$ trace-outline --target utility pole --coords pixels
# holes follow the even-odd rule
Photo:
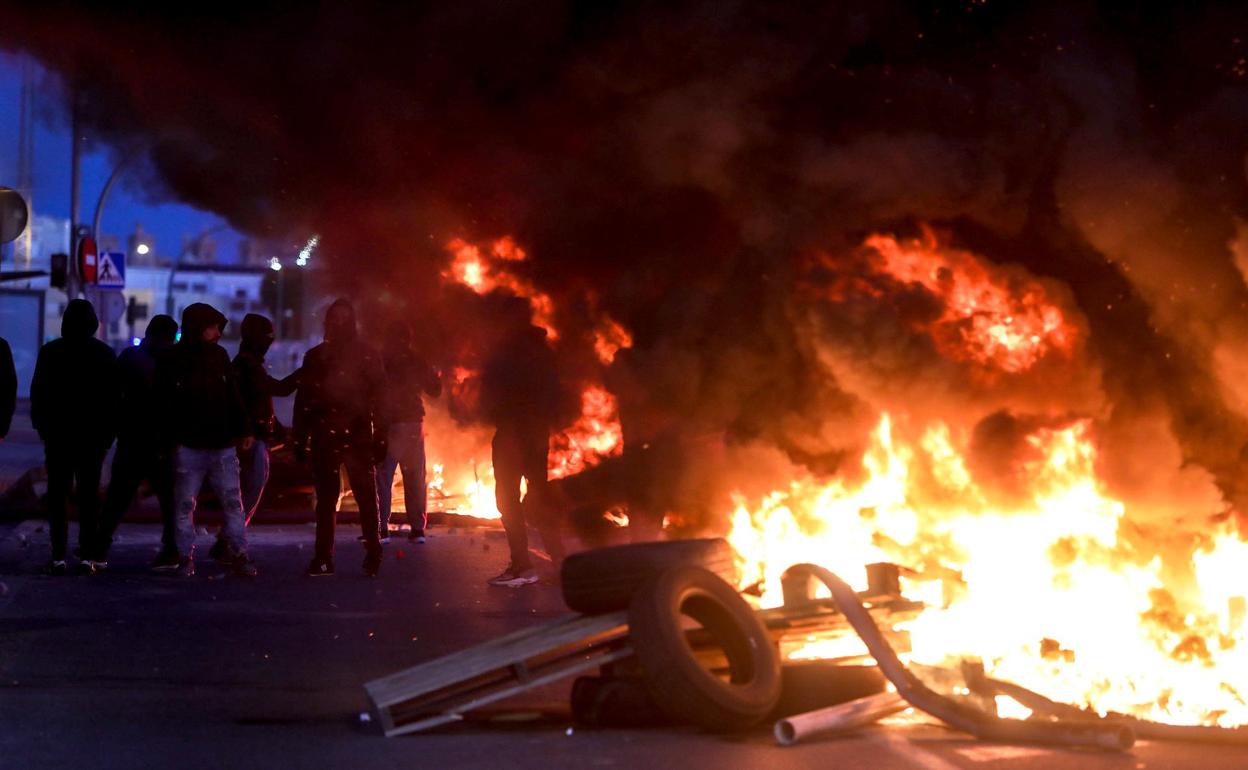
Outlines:
[[[80,92],[76,85],[71,85],[71,180],[69,264],[68,277],[66,290],[70,299],[76,298],[82,293],[82,281],[79,273],[78,256],[80,209],[80,160],[82,139],[80,125]]]
[[[24,56],[21,63],[22,79],[19,100],[19,126],[18,149],[17,188],[25,199],[30,213],[30,223],[23,234],[19,238],[14,247],[15,268],[21,270],[30,270],[32,261],[34,208],[33,199],[33,167],[34,127],[33,116],[34,96],[32,63]]]

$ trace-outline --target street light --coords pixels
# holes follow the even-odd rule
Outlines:
[[[145,243],[139,243],[136,248],[136,253],[139,255],[147,255],[150,251],[150,247]]]

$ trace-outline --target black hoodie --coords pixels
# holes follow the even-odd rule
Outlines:
[[[272,441],[276,423],[273,405],[273,396],[289,396],[296,390],[298,379],[298,371],[281,380],[272,377],[266,369],[265,356],[274,339],[274,324],[267,318],[257,314],[247,314],[243,319],[240,330],[241,338],[239,352],[233,360],[233,364],[252,433],[258,440]]]
[[[87,300],[75,299],[69,302],[62,320],[61,338],[45,344],[40,351],[31,385],[31,417],[33,425],[45,443],[74,443],[84,448],[106,451],[115,436],[120,408],[116,374],[116,358],[109,346],[94,337],[99,325],[93,306]]]
[[[326,315],[325,341],[305,354],[295,405],[293,436],[296,445],[305,446],[310,442],[314,446],[336,443],[363,446],[371,445],[375,438],[385,434],[380,401],[384,372],[380,356],[359,338],[353,308],[344,300],[337,300]],[[335,313],[335,307],[347,311]]]
[[[120,353],[117,361],[121,400],[121,422],[118,432],[118,442],[139,446],[153,446],[159,441],[161,419],[155,401],[155,373],[158,359],[170,351],[174,344],[178,327],[176,321],[168,315],[155,315],[149,322],[142,343],[136,347],[130,347]]]
[[[225,449],[250,433],[232,365],[227,352],[218,344],[202,341],[203,332],[211,326],[225,327],[227,320],[220,312],[205,303],[194,303],[183,311],[181,340],[157,362],[156,389],[163,419],[162,427],[167,443],[195,449]]]

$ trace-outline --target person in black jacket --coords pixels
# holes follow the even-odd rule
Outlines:
[[[278,427],[273,405],[273,396],[290,396],[297,388],[298,370],[280,381],[268,374],[265,357],[275,338],[275,328],[271,320],[259,314],[247,314],[241,323],[239,352],[232,361],[252,436],[254,440],[250,449],[239,453],[242,503],[247,525],[255,514],[270,474],[270,452]],[[209,555],[215,558],[225,552],[226,544],[221,531]]]
[[[487,417],[496,427],[492,448],[496,503],[501,514],[510,550],[510,564],[503,572],[489,581],[490,585],[516,587],[538,582],[529,557],[526,509],[532,511],[534,521],[545,524],[544,517],[549,513],[548,462],[550,432],[557,423],[563,395],[554,355],[547,343],[545,330],[526,322],[505,338],[487,360],[482,373],[481,403]],[[561,558],[562,546],[557,531],[543,526],[544,544],[554,558]],[[521,498],[521,479],[527,480],[527,494]]]
[[[185,576],[194,575],[193,553],[195,534],[193,518],[200,489],[206,479],[212,485],[222,507],[224,535],[228,549],[221,560],[231,564],[239,575],[254,576],[257,570],[247,553],[245,518],[241,502],[237,448],[248,452],[253,441],[231,361],[218,342],[228,320],[208,304],[194,303],[183,311],[181,340],[157,362],[157,393],[167,442],[173,446],[175,475],[174,486],[177,560],[160,559],[153,569],[174,570]]]
[[[31,385],[31,420],[44,443],[47,474],[47,503],[52,552],[49,570],[53,575],[67,572],[66,554],[68,531],[67,503],[71,489],[76,481],[79,524],[79,555],[86,571],[95,571],[92,553],[98,527],[99,489],[102,464],[116,433],[115,416],[118,402],[114,352],[94,335],[100,325],[93,306],[87,300],[75,299],[69,302],[62,320],[61,338],[45,344],[39,352]]]
[[[0,338],[0,440],[6,438],[10,429],[16,406],[17,382],[17,376],[12,352],[7,340]]]
[[[325,576],[334,574],[334,536],[337,502],[340,489],[340,469],[344,465],[358,506],[366,554],[363,566],[365,573],[373,577],[379,571],[382,557],[377,496],[376,462],[384,443],[377,439],[385,434],[380,415],[380,398],[384,375],[380,356],[359,338],[354,309],[344,298],[332,303],[325,317],[325,341],[305,354],[295,405],[293,440],[297,458],[309,451],[315,483],[317,524],[315,554],[307,572],[310,576]]]
[[[174,519],[172,458],[162,443],[158,412],[154,409],[157,360],[171,350],[175,342],[178,324],[171,316],[160,314],[150,319],[140,346],[127,348],[119,355],[117,367],[120,387],[120,423],[109,483],[93,556],[98,568],[105,566],[115,531],[134,498],[141,481],[147,478],[158,500],[162,516],[162,551],[165,559],[176,558],[176,543]]]
[[[411,327],[399,321],[391,326],[383,347],[383,360],[388,385],[384,394],[385,421],[387,425],[386,458],[378,469],[380,532],[383,542],[387,540],[392,502],[392,487],[396,468],[402,468],[405,508],[410,527],[409,540],[424,544],[427,521],[427,496],[426,463],[423,422],[425,411],[421,392],[435,398],[441,394],[442,387],[439,374],[413,349]]]

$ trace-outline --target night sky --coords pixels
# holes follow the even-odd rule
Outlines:
[[[217,216],[180,203],[173,199],[157,200],[146,194],[140,181],[123,177],[114,187],[106,204],[102,224],[104,232],[118,236],[124,249],[125,239],[137,222],[155,237],[158,252],[161,256],[176,257],[184,236],[197,234],[210,227],[224,226],[215,233],[218,261],[235,261],[240,235]],[[70,155],[69,136],[59,93],[42,91],[37,94],[34,175],[35,214],[68,217],[70,189]],[[22,74],[20,60],[16,55],[0,51],[0,185],[14,187],[17,182],[17,146],[19,131],[18,105]],[[89,225],[100,192],[112,169],[112,161],[107,153],[96,149],[83,155],[81,207],[82,215]]]

